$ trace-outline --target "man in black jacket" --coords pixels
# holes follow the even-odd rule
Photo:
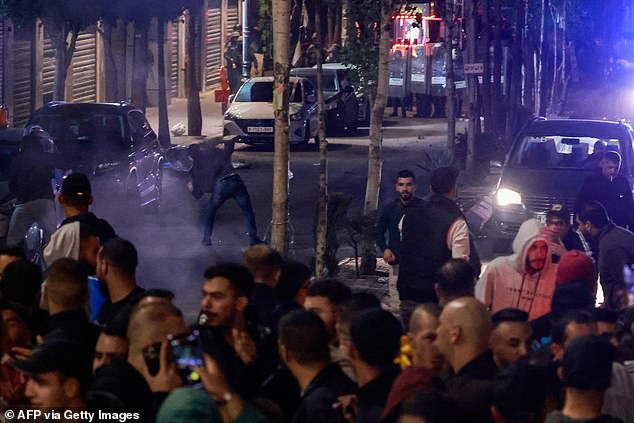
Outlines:
[[[589,235],[596,239],[598,244],[599,255],[597,260],[600,279],[603,290],[606,308],[618,311],[628,306],[627,290],[624,272],[624,267],[634,264],[634,233],[624,228],[619,226],[609,219],[608,214],[605,207],[596,200],[583,205],[577,215],[577,222],[582,233]]]
[[[597,201],[603,205],[607,211],[609,217],[616,225],[632,230],[634,227],[634,200],[632,194],[632,187],[626,177],[619,174],[621,163],[621,156],[615,151],[607,151],[604,155],[600,163],[600,169],[593,174],[587,177],[577,197],[575,210],[579,211],[584,204],[593,201]]]
[[[398,262],[400,253],[401,235],[399,224],[405,213],[419,205],[422,200],[415,196],[416,188],[415,175],[409,170],[405,169],[398,172],[395,187],[398,197],[383,207],[380,211],[376,235],[376,243],[382,253],[384,261],[391,265],[391,270],[388,280],[388,293],[390,300],[388,304],[398,310],[400,303],[396,283],[398,278],[399,270]]]
[[[432,194],[403,218],[399,276],[397,285],[401,302],[401,316],[403,324],[407,324],[412,310],[419,303],[438,301],[434,288],[438,270],[449,258],[462,258],[470,261],[474,267],[476,275],[479,275],[479,263],[464,215],[456,204],[458,170],[453,167],[444,167],[436,169],[432,174],[430,182]]]

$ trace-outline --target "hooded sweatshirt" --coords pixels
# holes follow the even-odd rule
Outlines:
[[[537,241],[545,241],[548,247],[546,258],[551,256],[550,245],[550,239],[545,225],[534,219],[529,219],[522,224],[512,244],[514,254],[496,258],[489,264],[476,285],[476,298],[483,302],[493,313],[508,307],[518,308],[529,313],[529,319],[533,320],[549,312],[551,300],[554,291],[556,278],[556,265],[552,263],[550,259],[546,259],[545,265],[542,270],[531,275],[526,271],[526,261],[529,248]]]

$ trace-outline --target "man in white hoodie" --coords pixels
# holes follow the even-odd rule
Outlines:
[[[551,249],[550,239],[546,226],[534,219],[529,219],[522,224],[512,244],[514,254],[496,258],[489,264],[476,285],[476,298],[483,302],[493,313],[508,307],[517,308],[529,313],[529,321],[537,318],[549,312],[552,295],[554,291],[556,278],[556,265],[552,264],[550,259]]]

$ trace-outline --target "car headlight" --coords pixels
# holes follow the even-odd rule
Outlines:
[[[499,206],[518,205],[522,205],[522,199],[520,193],[517,192],[510,189],[502,188],[497,191],[496,196],[496,201]]]
[[[224,115],[224,119],[229,120],[234,120],[236,118],[235,115],[232,114],[228,112],[227,111]]]
[[[293,121],[298,121],[303,119],[303,114],[301,113],[294,113],[296,114],[291,114],[290,119]]]

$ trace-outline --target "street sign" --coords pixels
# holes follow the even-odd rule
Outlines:
[[[483,63],[465,63],[464,66],[464,73],[468,75],[469,74],[483,74],[484,70],[484,66]]]
[[[214,101],[217,103],[224,103],[228,102],[230,94],[231,93],[229,89],[220,89],[214,91]]]

